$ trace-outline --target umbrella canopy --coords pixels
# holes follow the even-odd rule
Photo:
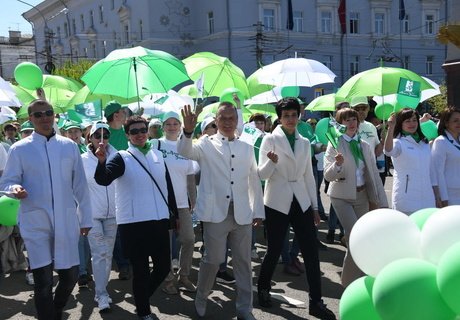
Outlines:
[[[21,103],[18,99],[14,90],[11,84],[0,77],[0,106],[13,106],[20,107]]]
[[[269,86],[272,88],[268,90],[270,91],[263,92],[256,95],[247,100],[245,100],[245,104],[265,104],[278,102],[282,97],[282,87],[277,87]]]
[[[260,68],[248,77],[246,81],[247,83],[249,93],[249,97],[253,97],[260,94],[271,90],[274,86],[269,84],[261,83],[259,81],[258,77],[261,72],[264,68]]]
[[[5,122],[18,120],[17,119],[16,116],[16,112],[9,107],[7,106],[1,106],[0,109],[0,125],[5,123]]]
[[[68,102],[65,107],[67,109],[73,109],[77,105],[85,103],[97,101],[101,101],[102,108],[110,101],[117,100],[120,104],[125,105],[137,101],[137,97],[129,99],[113,95],[91,93],[90,89],[86,86],[85,86],[79,90],[75,94]]]
[[[62,89],[69,91],[76,92],[82,88],[83,86],[81,83],[74,79],[67,77],[55,75],[44,75],[43,78],[43,88],[48,88],[46,87]]]
[[[145,95],[151,93],[167,92],[170,89],[190,79],[187,74],[184,64],[178,59],[166,52],[157,50],[151,50],[139,46],[133,48],[113,50],[106,58],[99,61],[95,64],[80,78],[85,82],[92,93],[120,96],[128,99]]]
[[[155,117],[163,113],[170,111],[176,112],[180,114],[180,110],[182,109],[184,105],[189,105],[194,106],[194,100],[189,96],[181,95],[176,92],[170,89],[167,94],[154,94],[145,96],[140,104],[144,111],[143,114],[148,116]],[[133,103],[128,105],[129,108],[135,112],[138,110],[137,104]]]
[[[336,98],[336,94],[328,94],[320,96],[319,96],[309,103],[305,109],[311,111],[335,111]]]
[[[277,118],[276,109],[275,111],[275,106],[271,104],[250,104],[252,105],[247,105],[246,108],[248,110],[253,114],[256,113],[261,113],[265,115],[269,115],[272,116],[273,119]]]
[[[400,80],[401,77],[412,81],[416,81],[420,83],[420,90],[422,91],[428,89],[435,89],[426,80],[417,74],[407,69],[388,67],[379,67],[358,73],[345,82],[341,88],[336,92],[336,96],[338,97],[350,99],[356,96],[384,96],[397,93]]]
[[[199,52],[183,60],[188,73],[192,80],[196,81],[203,76],[204,88],[204,92],[209,96],[220,96],[223,91],[228,88],[237,88],[242,92],[245,98],[249,96],[246,80],[244,72],[227,58],[226,57],[222,57],[210,52]]]
[[[437,95],[441,94],[440,88],[439,85],[430,79],[422,76],[422,78],[426,80],[433,88],[432,88],[421,90],[421,94],[420,99],[421,102],[426,100]],[[390,94],[392,95],[383,96],[383,97],[379,96],[375,96],[374,95],[373,100],[377,102],[377,104],[387,103],[394,104],[397,100],[397,95],[395,94]]]
[[[323,64],[315,60],[302,58],[290,58],[278,61],[277,61],[262,68],[258,73],[257,78],[260,83],[269,84],[282,87],[295,86],[311,87],[319,84],[328,83],[333,83],[336,76],[332,71]]]

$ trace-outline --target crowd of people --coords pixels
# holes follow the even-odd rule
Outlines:
[[[112,301],[107,288],[114,259],[121,280],[132,278],[132,290],[138,319],[158,319],[151,310],[150,297],[160,288],[165,294],[176,294],[181,290],[193,293],[196,315],[205,317],[210,293],[216,280],[235,284],[237,319],[255,320],[253,312],[253,281],[251,260],[257,257],[255,227],[263,226],[267,249],[257,279],[257,304],[262,308],[272,308],[271,290],[274,272],[281,255],[286,273],[298,275],[305,272],[309,290],[309,314],[320,319],[337,319],[323,302],[319,250],[326,245],[318,240],[317,227],[321,219],[328,220],[327,242],[334,243],[337,226],[341,229],[339,239],[346,247],[353,227],[359,218],[371,210],[389,206],[384,188],[390,158],[394,167],[391,207],[409,215],[419,209],[460,204],[460,110],[450,106],[440,114],[437,139],[428,142],[421,129],[419,113],[414,109],[405,108],[395,113],[383,124],[366,121],[373,119],[368,96],[336,104],[335,121],[345,129],[335,143],[321,144],[315,134],[316,117],[301,121],[306,104],[296,98],[283,98],[275,106],[277,118],[273,123],[266,114],[253,114],[249,121],[260,133],[252,145],[242,141],[243,119],[239,100],[235,94],[233,102],[220,102],[216,115],[208,115],[198,124],[199,110],[185,105],[179,113],[172,111],[150,121],[139,115],[133,115],[117,101],[111,101],[105,107],[106,122],[100,121],[84,128],[78,123],[68,121],[58,129],[53,108],[45,99],[34,100],[28,107],[29,120],[18,126],[15,122],[3,125],[4,138],[0,148],[0,190],[21,202],[17,227],[0,226],[1,271],[8,272],[27,269],[28,283],[34,286],[34,300],[38,319],[61,319],[64,308],[75,285],[82,287],[94,280],[96,302],[101,313],[110,311]],[[200,223],[203,243],[197,282],[191,276],[195,239],[193,214]],[[364,274],[346,252],[341,277],[342,285],[346,287]],[[324,181],[331,204],[328,217],[321,201],[321,186]],[[3,258],[10,250],[17,252],[17,262],[12,265]],[[229,249],[232,257],[233,276],[226,271]],[[53,289],[53,271],[59,275],[58,286]],[[295,235],[290,246],[290,228]],[[171,262],[177,258],[177,269]]]

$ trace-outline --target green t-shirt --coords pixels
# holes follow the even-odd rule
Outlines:
[[[109,143],[117,150],[127,150],[128,148],[128,140],[123,127],[121,129],[117,129],[109,128],[110,132],[110,136]]]

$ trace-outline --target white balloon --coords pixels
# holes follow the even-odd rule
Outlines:
[[[420,258],[420,231],[416,224],[405,214],[399,211],[391,209],[378,209],[370,212],[361,217],[355,224],[352,229],[350,236],[349,245],[350,252],[355,262],[360,269],[367,274],[374,277],[388,264],[396,260],[404,258]]]
[[[449,247],[460,241],[460,205],[454,205],[452,206],[444,207],[435,212],[426,222],[423,227],[421,233],[421,245],[422,257],[426,260],[431,262],[437,265],[439,262],[442,256]]]

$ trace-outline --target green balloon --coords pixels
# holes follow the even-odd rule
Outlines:
[[[226,88],[222,93],[219,100],[221,102],[229,102],[233,104],[235,104],[234,98],[234,94],[236,94],[240,100],[241,106],[244,104],[244,97],[242,92],[237,88]]]
[[[455,319],[455,314],[448,306],[441,296],[437,286],[436,277],[436,266],[424,260],[409,258],[397,260],[385,266],[377,276],[374,284],[372,297],[375,308],[383,320],[399,320],[403,319],[432,320],[451,320]]]
[[[322,144],[326,145],[328,144],[328,140],[326,136],[329,126],[329,118],[324,118],[319,121],[318,121],[315,129],[315,133],[318,138],[318,139]]]
[[[459,290],[460,292],[460,241],[450,247],[442,256],[439,262],[437,272],[437,283],[441,296],[450,308],[458,315],[460,315]]]
[[[282,98],[291,97],[298,97],[300,93],[300,88],[297,86],[290,86],[286,87],[282,87],[281,90],[281,94]]]
[[[435,213],[438,209],[439,208],[427,208],[416,211],[409,216],[410,220],[411,219],[415,222],[420,230],[422,230],[423,226],[430,216]]]
[[[43,74],[40,68],[36,64],[29,62],[22,62],[16,66],[14,72],[14,76],[19,85],[27,89],[31,90],[35,90],[41,88],[43,84]]]
[[[376,116],[380,119],[383,120],[387,120],[394,111],[394,107],[392,104],[388,103],[384,103],[376,106],[374,111]]]
[[[420,124],[420,125],[422,132],[428,140],[434,140],[437,136],[438,138],[438,133],[436,124],[431,120],[429,120]]]
[[[10,198],[5,196],[1,196],[3,197],[0,197],[0,224],[6,226],[13,226],[17,224],[17,216],[20,203],[20,201],[16,199]]]
[[[352,282],[345,290],[340,300],[339,310],[340,318],[342,320],[355,320],[359,319],[374,320],[381,320],[373,304],[372,297],[372,290],[375,279],[369,276],[364,276]]]

